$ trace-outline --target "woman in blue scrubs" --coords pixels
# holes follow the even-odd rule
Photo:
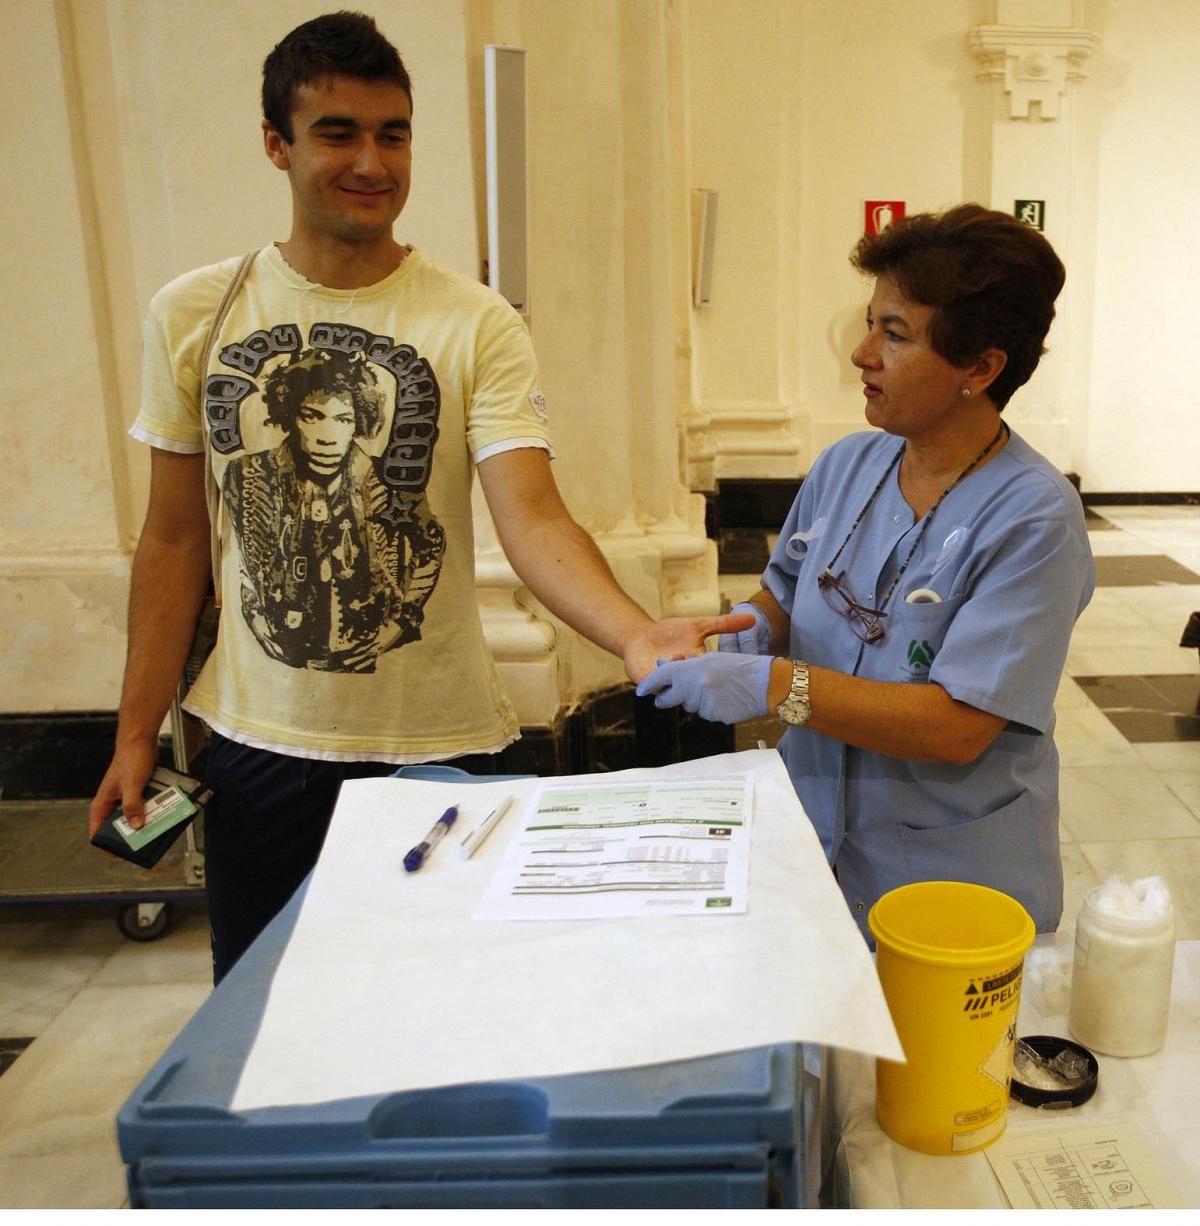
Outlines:
[[[755,628],[720,639],[720,652],[662,664],[637,687],[663,707],[680,705],[709,719],[733,723],[775,712],[789,725],[778,749],[864,935],[867,912],[881,893],[916,880],[947,879],[987,884],[1020,900],[1042,932],[1056,929],[1062,912],[1062,870],[1058,834],[1058,759],[1053,740],[1054,700],[1074,623],[1094,592],[1094,570],[1079,495],[1057,470],[1002,421],[1002,410],[1038,364],[1066,273],[1043,235],[1005,214],[966,204],[940,214],[917,214],[860,241],[850,259],[875,280],[864,337],[850,358],[861,373],[867,422],[878,430],[851,435],[823,451],[802,483],[755,597],[733,611],[754,613]]]

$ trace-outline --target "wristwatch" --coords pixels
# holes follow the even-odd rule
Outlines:
[[[785,723],[795,726],[805,725],[811,715],[811,704],[809,694],[809,665],[802,661],[792,661],[792,678],[789,693],[777,709],[777,715]]]

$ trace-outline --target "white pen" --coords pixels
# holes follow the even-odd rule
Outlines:
[[[470,832],[460,845],[459,854],[461,859],[469,859],[482,844],[504,815],[514,800],[513,796],[509,795],[500,802],[475,829]]]

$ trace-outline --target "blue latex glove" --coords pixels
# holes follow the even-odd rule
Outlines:
[[[755,625],[749,629],[732,634],[721,634],[718,639],[718,651],[748,655],[765,655],[769,653],[771,636],[771,628],[766,614],[760,607],[752,602],[740,602],[731,608],[730,613],[752,614],[755,618]]]
[[[654,694],[656,707],[663,709],[680,706],[710,721],[733,724],[767,714],[767,696],[772,658],[768,656],[710,652],[690,659],[663,662],[638,685],[636,692],[639,696]]]

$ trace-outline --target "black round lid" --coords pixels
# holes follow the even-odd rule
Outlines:
[[[1069,1039],[1057,1036],[1031,1035],[1018,1040],[1009,1094],[1021,1103],[1037,1108],[1058,1109],[1078,1106],[1092,1098],[1097,1086],[1099,1066],[1095,1056],[1085,1047]],[[1054,1069],[1041,1069],[1020,1051],[1020,1043],[1026,1044],[1045,1062],[1058,1062]],[[1055,1075],[1064,1072],[1068,1075]]]

